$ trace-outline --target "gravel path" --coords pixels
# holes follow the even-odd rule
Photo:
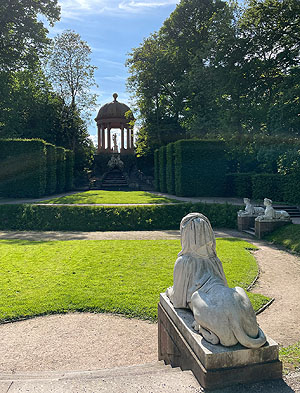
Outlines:
[[[143,321],[105,314],[77,313],[62,315],[53,315],[0,325],[0,368],[1,372],[56,370],[68,370],[76,369],[81,370],[105,368],[157,361],[157,325]],[[276,297],[274,303],[257,318],[264,331],[281,344],[286,345],[296,342],[300,339],[300,261],[299,257],[280,250],[261,241],[251,239],[260,249],[254,252],[259,264],[261,273],[258,281],[253,290],[271,297]],[[10,239],[17,238],[33,240],[110,239],[140,239],[179,238],[179,231],[129,232],[81,232],[68,233],[62,232],[2,232],[0,234],[1,239]],[[238,231],[218,230],[216,236],[242,236]]]

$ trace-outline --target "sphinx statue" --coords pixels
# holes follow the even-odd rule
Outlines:
[[[193,328],[201,334],[205,340],[212,344],[220,344],[226,346],[232,346],[239,343],[248,348],[259,348],[265,344],[266,338],[263,332],[258,326],[255,313],[248,297],[241,287],[229,288],[226,279],[221,262],[217,256],[215,237],[209,221],[205,216],[199,213],[191,213],[183,218],[180,225],[181,241],[182,248],[175,263],[173,277],[173,286],[167,289],[166,293],[175,308],[189,308],[193,313],[194,319]]]
[[[284,210],[275,210],[272,205],[272,200],[265,197],[264,201],[265,209],[264,214],[259,216],[255,219],[256,221],[273,220],[279,220],[290,221],[291,219],[289,213]]]
[[[244,210],[240,210],[238,211],[238,215],[239,217],[252,216],[256,216],[263,215],[264,213],[264,208],[260,207],[253,206],[249,198],[244,198],[245,209]]]

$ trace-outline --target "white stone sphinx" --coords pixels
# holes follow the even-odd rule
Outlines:
[[[262,221],[277,220],[290,221],[291,219],[289,213],[284,210],[275,210],[272,206],[272,200],[265,198],[264,200],[265,210],[263,215],[259,216],[254,220],[258,221]]]
[[[121,160],[119,155],[113,154],[107,164],[110,169],[118,168],[118,169],[122,170],[124,167],[124,162]]]
[[[215,237],[209,221],[206,217],[199,213],[191,213],[183,218],[180,225],[182,250],[179,254],[174,267],[173,286],[167,289],[166,293],[175,308],[191,308],[195,320],[193,326],[203,337],[207,341],[213,344],[221,344],[225,346],[232,346],[239,343],[248,348],[257,348],[265,345],[266,337],[256,322],[256,316],[249,299],[241,287],[229,288],[225,276],[221,262],[216,254],[216,246]]]
[[[260,207],[256,207],[252,205],[250,199],[248,198],[244,198],[245,210],[239,210],[238,212],[238,216],[241,217],[254,216],[258,216],[264,214],[264,208]]]

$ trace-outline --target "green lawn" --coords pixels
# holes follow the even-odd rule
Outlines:
[[[265,237],[266,240],[270,241],[275,244],[281,245],[292,251],[299,253],[300,253],[300,225],[292,224],[291,225],[287,225],[282,227],[275,231]]]
[[[279,357],[283,364],[284,369],[284,373],[292,372],[298,370],[300,370],[300,341],[296,343],[287,347],[281,348],[279,352]]]
[[[111,191],[96,190],[92,191],[87,191],[65,196],[49,199],[38,203],[68,204],[146,204],[169,203],[179,202],[178,200],[162,197],[157,195],[142,191],[132,191],[128,192],[124,191]]]
[[[165,291],[167,287],[172,285],[172,273],[177,254],[180,250],[180,242],[176,240],[154,240],[63,241],[36,242],[20,240],[0,240],[0,321],[17,319],[23,317],[53,313],[61,313],[71,311],[90,311],[120,313],[126,315],[153,320],[157,319],[157,303],[159,299],[159,293]],[[249,247],[249,243],[235,239],[219,239],[217,242],[219,255],[224,264],[225,272],[230,286],[239,285],[245,288],[251,283],[257,273],[257,266],[253,257],[244,247]],[[249,294],[255,310],[259,308],[270,299],[260,295]]]

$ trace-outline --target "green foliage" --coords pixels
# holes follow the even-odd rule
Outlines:
[[[46,187],[46,171],[47,159],[45,142],[37,139],[28,140],[24,139],[8,140],[0,140],[0,192],[2,196],[15,197],[39,197],[44,195]]]
[[[166,146],[162,146],[159,150],[159,157],[158,155],[159,161],[159,187],[161,192],[167,192],[166,175]]]
[[[152,320],[157,320],[157,304],[159,300],[159,294],[172,285],[174,263],[180,248],[180,240],[142,240],[70,241],[32,242],[24,240],[0,240],[0,322],[50,313],[64,313],[70,311],[86,311],[119,313],[129,316]],[[218,254],[224,265],[224,270],[230,286],[238,285],[245,288],[255,277],[257,270],[255,260],[245,248],[249,247],[249,243],[235,239],[217,239]],[[261,295],[253,294],[251,298],[254,309],[258,309],[261,303]],[[263,297],[264,304],[269,298]]]
[[[175,194],[175,170],[174,163],[175,165],[174,152],[174,145],[175,144],[171,143],[167,145],[166,150],[166,180],[167,192],[170,194]]]
[[[56,177],[57,181],[56,186],[56,192],[59,193],[63,192],[65,190],[66,180],[66,151],[64,148],[60,147],[56,147]]]
[[[87,191],[50,199],[38,203],[42,203],[67,204],[147,204],[176,203],[179,201],[142,191],[116,191],[94,190],[90,190],[92,191]]]
[[[68,191],[73,189],[74,171],[74,153],[70,150],[66,150],[65,153],[65,190]]]
[[[51,144],[47,143],[45,144],[46,148],[47,169],[46,172],[46,186],[45,195],[49,195],[53,194],[56,190],[56,185],[57,181],[56,174],[56,147]]]
[[[297,371],[300,369],[300,340],[296,343],[286,347],[280,348],[279,353],[279,358],[283,363],[283,369],[284,373],[288,373],[292,372]]]
[[[221,141],[197,140],[182,140],[174,143],[175,171],[175,185],[176,195],[181,196],[223,196],[225,187],[226,160],[225,158],[224,143]]]
[[[300,172],[296,172],[289,175],[284,176],[283,200],[286,202],[293,203],[299,205],[300,205]]]
[[[160,174],[159,161],[159,149],[156,149],[154,152],[154,186],[156,191],[160,191],[160,183],[159,178],[160,180],[159,172]]]
[[[252,177],[253,173],[230,173],[226,175],[226,196],[243,197],[241,198],[246,197],[251,198],[252,196]]]
[[[272,242],[272,243],[280,245],[285,247],[290,250],[295,252],[300,253],[300,225],[292,224],[290,225],[286,225],[267,235],[266,235],[265,239]]]
[[[163,230],[178,229],[181,219],[187,214],[191,212],[200,212],[207,216],[214,227],[236,228],[237,222],[236,217],[237,211],[242,207],[229,205],[197,203],[196,204],[184,203],[179,203],[175,204],[140,206],[122,206],[118,207],[96,206],[27,205],[8,204],[6,205],[0,205],[0,229],[7,230],[30,230],[95,231],[120,231],[143,230]]]
[[[252,176],[252,197],[255,199],[263,199],[266,197],[271,199],[274,201],[284,201],[284,179],[281,175],[275,174],[257,174]]]
[[[0,45],[1,49],[0,56],[0,70],[12,70],[28,67],[33,67],[49,42],[47,35],[48,31],[41,21],[41,15],[48,20],[51,26],[59,19],[60,11],[57,0],[41,0],[37,1],[25,0],[19,1],[13,0],[1,1],[0,6]]]

